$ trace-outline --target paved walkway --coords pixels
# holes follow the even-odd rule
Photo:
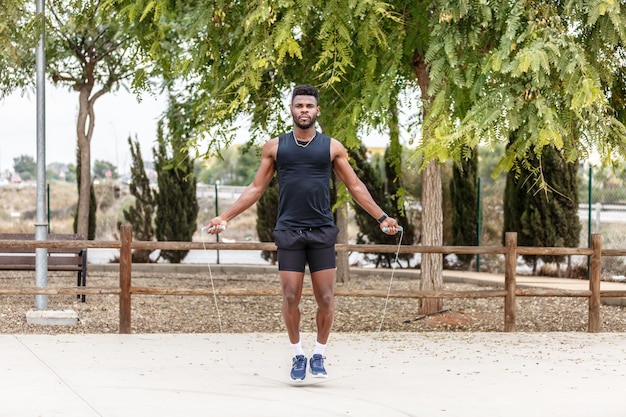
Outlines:
[[[333,334],[327,352],[327,366],[330,376],[327,380],[310,379],[300,385],[288,381],[291,353],[284,334],[76,335],[0,335],[0,417],[127,417],[131,416],[170,417],[260,417],[325,416],[392,417],[396,416],[445,417],[553,416],[560,417],[621,417],[626,415],[626,402],[622,399],[626,384],[626,333],[389,333]],[[519,285],[555,288],[587,289],[588,281],[518,276]],[[446,271],[445,280],[497,286],[503,282],[503,275]],[[602,282],[602,289],[623,289],[626,284]],[[313,346],[314,336],[309,334],[303,336],[305,347]],[[409,271],[395,270],[399,277]],[[377,270],[357,273],[382,273]]]
[[[569,290],[589,290],[589,281],[582,279],[574,279],[550,277],[532,276],[518,274],[516,277],[517,286],[523,288],[539,288]],[[443,273],[445,281],[452,282],[463,282],[487,286],[504,286],[504,274],[498,274],[445,270]],[[612,282],[602,281],[599,288],[603,291],[626,291],[626,282]],[[626,298],[622,297],[602,297],[601,302],[608,305],[626,306]]]
[[[603,333],[385,333],[381,334],[334,334],[327,350],[327,366],[330,376],[327,380],[310,379],[301,384],[292,384],[287,377],[291,352],[283,334],[88,335],[0,335],[0,417],[118,417],[141,416],[161,417],[328,416],[390,417],[399,416],[495,417],[506,416],[620,417],[626,415],[626,404],[623,395],[626,384],[626,334]],[[306,346],[313,345],[313,335],[308,334],[303,337]]]

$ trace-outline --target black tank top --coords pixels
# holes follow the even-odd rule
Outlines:
[[[280,135],[275,164],[278,177],[279,189],[278,219],[274,230],[294,230],[334,225],[330,201],[330,185],[332,166],[330,155],[330,148],[331,138],[318,132],[312,141],[305,147],[298,146],[295,142],[293,132]]]

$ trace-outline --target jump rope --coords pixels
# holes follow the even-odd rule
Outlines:
[[[288,381],[269,378],[255,373],[253,377],[262,379],[273,384],[292,386],[310,386],[329,382],[354,376],[364,371],[363,368],[353,373],[333,378],[318,378],[315,382],[307,381]],[[382,309],[381,318],[377,331],[378,336],[382,333],[389,299],[392,287],[396,266],[403,237],[403,228],[399,225],[397,229],[400,233],[390,276],[387,288],[387,292]],[[213,300],[219,332],[223,336],[225,335],[222,323],[222,318],[216,291],[213,275],[211,269],[211,263],[207,261],[207,266],[211,288],[213,295]],[[231,370],[239,374],[247,377],[252,375],[240,371],[231,363],[229,353],[229,347],[226,341],[224,341],[226,352],[226,360]],[[213,230],[213,227],[209,228],[201,228],[201,235],[204,252],[208,252],[203,234]],[[369,345],[372,352],[370,360],[364,368],[371,367],[378,350],[372,348],[373,342]],[[225,226],[220,226],[222,232],[225,230]],[[386,232],[388,228],[384,227],[381,231]]]

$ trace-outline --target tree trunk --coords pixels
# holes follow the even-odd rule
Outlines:
[[[91,168],[90,143],[95,122],[93,108],[93,102],[90,97],[94,85],[93,78],[93,67],[87,64],[86,71],[88,75],[84,84],[76,87],[79,92],[79,108],[76,127],[80,158],[80,166],[81,170],[80,175],[79,193],[77,215],[77,233],[87,239],[89,235],[90,196],[91,178]]]
[[[441,169],[437,161],[430,161],[422,174],[422,190],[421,194],[422,212],[422,244],[426,246],[441,246],[443,242],[443,221]],[[443,290],[443,285],[442,271],[443,267],[442,254],[423,254],[421,264],[421,290]],[[413,66],[420,88],[424,120],[426,120],[431,99],[428,94],[429,84],[429,68],[420,52],[416,50],[413,57]],[[443,299],[420,299],[419,314],[427,314],[443,309]],[[423,129],[423,135],[429,135],[430,129]]]
[[[337,225],[339,229],[339,233],[337,237],[337,243],[344,244],[348,244],[348,221],[347,204],[344,204],[337,209],[336,216]],[[336,282],[349,282],[349,252],[338,252],[336,256],[337,263],[336,276]]]
[[[443,222],[442,209],[442,201],[441,168],[437,161],[431,161],[422,173],[422,244],[425,246],[442,246],[442,226]],[[442,254],[436,254],[422,254],[421,269],[421,290],[426,291],[438,291],[443,289],[442,266]],[[421,299],[419,313],[421,315],[431,313],[443,309],[443,299],[431,298],[428,299]]]

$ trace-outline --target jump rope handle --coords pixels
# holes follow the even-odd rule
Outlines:
[[[382,231],[386,233],[389,229],[388,227],[384,227],[383,226]],[[397,231],[403,231],[403,227],[402,226],[398,226],[397,229]]]
[[[214,230],[215,228],[215,226],[210,226],[212,227],[203,227],[201,230],[202,233],[207,233]],[[219,227],[221,231],[227,230],[226,229],[226,227],[224,225],[220,225]]]

